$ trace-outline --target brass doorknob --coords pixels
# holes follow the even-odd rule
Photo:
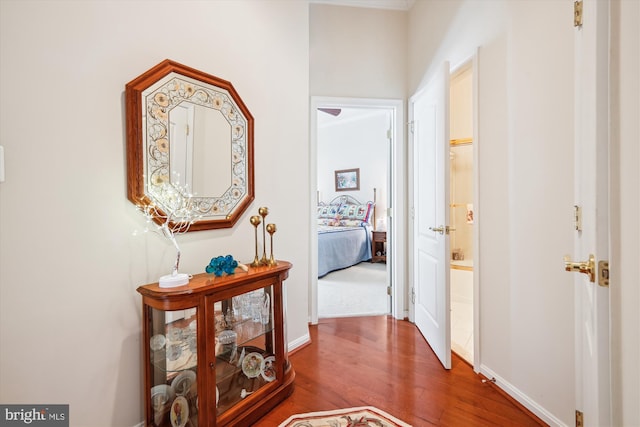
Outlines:
[[[445,230],[444,226],[439,226],[441,227],[429,227],[429,231],[430,230],[434,232],[439,232],[440,234],[444,234]]]
[[[591,282],[595,282],[596,269],[595,264],[595,256],[590,253],[588,261],[580,262],[572,262],[569,255],[565,255],[564,258],[565,270],[569,272],[578,272],[586,274],[589,276]]]
[[[429,227],[429,231],[430,230],[434,232],[438,232],[441,234],[445,234],[449,235],[451,231],[455,231],[455,228],[448,226],[441,226],[439,227]]]

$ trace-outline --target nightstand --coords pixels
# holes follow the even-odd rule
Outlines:
[[[371,263],[382,262],[386,263],[386,231],[372,231],[372,256]]]

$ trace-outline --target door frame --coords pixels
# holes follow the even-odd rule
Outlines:
[[[611,144],[610,111],[611,102],[610,83],[610,6],[610,1],[587,0],[582,3],[585,22],[574,30],[574,61],[575,65],[574,122],[574,196],[576,205],[581,207],[582,227],[574,236],[573,259],[586,258],[590,253],[595,254],[596,267],[599,260],[611,260],[610,183],[610,157]],[[611,326],[610,288],[598,286],[598,277],[591,283],[582,274],[574,276],[575,314],[575,373],[576,409],[582,412],[585,425],[611,425],[612,420],[611,355]],[[593,336],[585,337],[590,330],[595,331]],[[589,342],[594,337],[596,342]]]
[[[480,373],[481,362],[480,345],[480,262],[481,257],[480,250],[480,227],[481,219],[479,166],[480,138],[478,129],[479,117],[479,69],[478,65],[480,49],[476,48],[472,54],[450,66],[450,76],[470,64],[472,71],[472,103],[473,115],[472,119],[473,131],[473,203],[474,215],[473,244],[474,255],[473,264],[473,368],[475,373]],[[408,292],[409,298],[408,303],[409,309],[408,320],[415,324],[415,307],[411,297],[411,291],[415,282],[414,272],[415,262],[413,255],[415,249],[414,234],[414,211],[413,188],[414,170],[412,162],[409,162],[407,176],[409,200],[407,233],[408,239],[408,253],[412,255],[408,257]],[[411,96],[407,107],[409,126],[413,120],[413,112],[410,101],[420,94],[425,88],[420,88]],[[413,157],[414,151],[414,144],[413,135],[407,134],[407,150],[409,157]],[[447,191],[451,191],[448,186]]]
[[[405,297],[406,293],[405,278],[406,265],[405,258],[405,240],[401,237],[406,235],[405,204],[406,177],[404,173],[404,164],[406,157],[406,153],[404,141],[404,101],[399,99],[356,98],[312,96],[310,100],[310,148],[309,157],[310,185],[309,190],[310,196],[310,209],[311,215],[309,220],[311,225],[309,283],[309,323],[318,324],[318,307],[317,220],[316,216],[317,206],[317,119],[316,112],[318,108],[375,108],[392,110],[393,119],[390,180],[391,184],[390,192],[391,196],[387,215],[388,219],[388,227],[387,244],[390,248],[387,257],[387,269],[392,291],[391,315],[397,319],[403,319],[407,317],[405,309]]]

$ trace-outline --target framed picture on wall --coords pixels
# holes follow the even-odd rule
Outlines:
[[[335,173],[335,191],[348,191],[359,190],[359,167],[354,169],[336,170]]]

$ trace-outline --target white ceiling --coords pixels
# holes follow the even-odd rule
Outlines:
[[[414,4],[415,0],[309,0],[310,3],[317,3],[334,5],[369,8],[387,9],[396,10],[402,10],[406,11],[410,9],[413,4]]]

